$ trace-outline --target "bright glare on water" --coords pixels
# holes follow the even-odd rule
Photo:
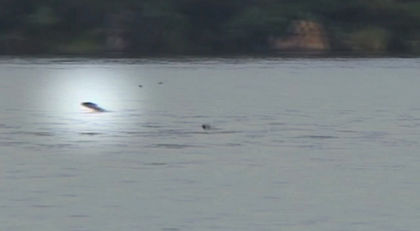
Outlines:
[[[153,230],[166,231],[196,230],[351,231],[358,230],[381,231],[413,231],[420,229],[420,101],[420,59],[390,58],[367,59],[361,58],[289,59],[285,58],[261,59],[248,58],[240,59],[61,59],[13,58],[3,57],[0,63],[0,231],[34,231]],[[96,114],[81,106],[81,102],[92,102],[109,111]],[[211,129],[202,129],[203,124],[209,125]]]

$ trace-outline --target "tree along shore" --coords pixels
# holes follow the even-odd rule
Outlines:
[[[67,1],[45,0],[0,0],[0,54],[100,54],[113,53],[133,55],[149,55],[164,54],[168,55],[209,54],[239,54],[256,53],[263,54],[299,52],[331,53],[384,54],[396,53],[414,55],[420,54],[420,0],[354,0],[350,1],[330,0],[196,0],[77,0]]]

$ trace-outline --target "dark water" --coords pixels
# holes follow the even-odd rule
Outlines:
[[[188,230],[377,230],[417,230],[420,226],[420,204],[419,200],[420,146],[420,59],[222,59],[23,59],[1,58],[0,67],[0,230],[69,230],[73,231],[102,230],[160,230],[165,231]],[[92,113],[79,105],[85,101],[93,102],[110,111],[105,113]],[[210,129],[202,130],[202,124],[210,125]]]

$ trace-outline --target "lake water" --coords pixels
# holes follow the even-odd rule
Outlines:
[[[101,231],[130,230],[167,231],[200,230],[253,231],[257,230],[318,231],[413,231],[420,229],[420,58],[340,58],[306,59],[281,58],[261,59],[248,58],[238,59],[106,59],[64,58],[48,59],[3,57],[0,63],[0,231]],[[79,104],[87,101],[93,102],[110,111],[103,113],[90,112]],[[203,130],[201,124],[210,124],[211,129]]]

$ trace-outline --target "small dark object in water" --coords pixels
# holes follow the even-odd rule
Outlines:
[[[203,130],[207,130],[211,129],[211,126],[208,124],[202,124],[201,126]]]
[[[162,85],[164,83],[162,82],[158,82],[159,85]]]
[[[142,85],[138,85],[139,89],[140,88],[144,87]]]
[[[81,105],[90,109],[96,112],[106,112],[106,110],[98,106],[94,103],[90,102],[85,102],[81,103]]]

